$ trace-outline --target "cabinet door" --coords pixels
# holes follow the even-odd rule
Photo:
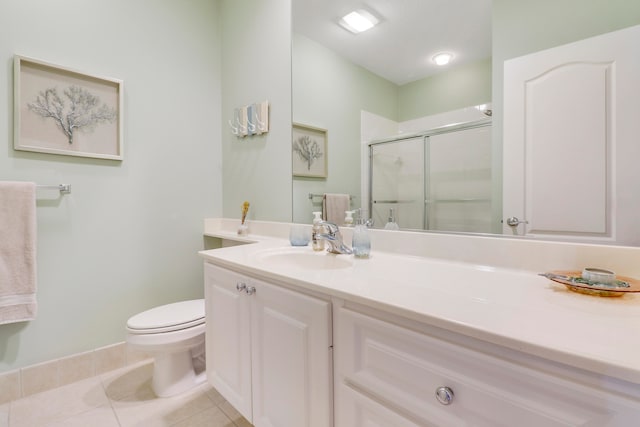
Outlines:
[[[241,276],[215,266],[205,263],[206,337],[206,361],[208,381],[224,396],[226,400],[242,414],[247,420],[252,421],[251,383],[250,310],[250,300],[244,291],[240,292],[235,286],[239,283],[247,283],[245,279]]]
[[[254,281],[256,292],[250,297],[252,308],[252,326],[253,424],[257,427],[325,427],[332,425],[331,361],[330,302],[262,282]]]

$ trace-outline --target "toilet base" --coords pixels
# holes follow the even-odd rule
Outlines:
[[[206,371],[196,372],[194,369],[194,360],[190,350],[166,354],[154,354],[154,365],[152,381],[152,388],[155,394],[159,397],[168,397],[176,395],[185,391],[202,383],[206,380]]]

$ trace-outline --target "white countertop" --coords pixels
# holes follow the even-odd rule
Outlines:
[[[292,268],[259,260],[262,254],[282,249],[313,253],[311,247],[290,248],[288,240],[276,237],[255,237],[247,239],[257,243],[199,252],[206,261],[241,272],[359,303],[475,338],[601,374],[640,384],[640,295],[634,294],[611,298],[589,296],[569,291],[563,286],[529,271],[454,261],[439,258],[373,251],[369,259],[358,259],[348,255],[336,255],[320,252],[315,255],[344,258],[353,264],[345,268],[324,270]],[[225,232],[210,234],[224,238]]]

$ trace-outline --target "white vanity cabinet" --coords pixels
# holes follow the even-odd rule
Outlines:
[[[207,377],[210,383],[246,418],[256,427],[326,427],[332,425],[331,320],[331,305],[329,300],[312,296],[234,272],[205,262],[206,336]]]
[[[618,426],[622,427],[640,425],[640,400],[631,396],[604,390],[601,386],[611,380],[604,377],[572,376],[558,365],[522,354],[483,343],[476,345],[473,340],[366,308],[345,305],[334,307],[335,427],[401,426],[471,426],[494,427]]]

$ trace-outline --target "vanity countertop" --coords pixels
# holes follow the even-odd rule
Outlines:
[[[322,252],[316,256],[344,258],[350,265],[328,270],[297,268],[265,261],[264,255],[282,250],[291,253],[297,251],[313,254],[311,247],[292,248],[283,237],[260,237],[251,244],[199,252],[205,260],[214,264],[275,282],[328,295],[361,304],[492,343],[601,374],[640,384],[640,295],[634,294],[610,298],[578,294],[531,271],[448,260],[434,257],[398,254],[373,250],[369,259],[358,259],[348,255],[335,255]]]

